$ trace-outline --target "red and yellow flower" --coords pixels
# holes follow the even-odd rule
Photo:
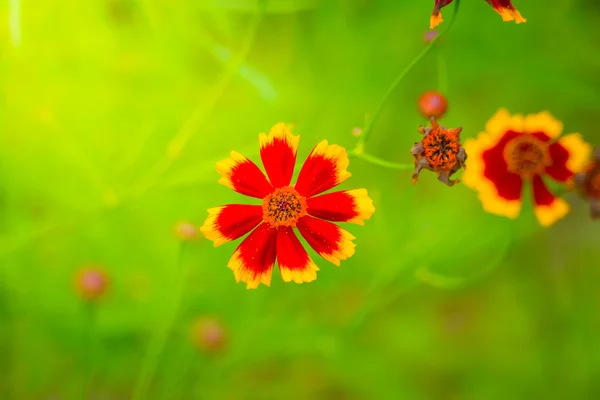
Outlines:
[[[463,175],[464,184],[477,190],[484,209],[488,212],[516,219],[520,212],[524,185],[531,185],[533,190],[534,212],[541,225],[550,226],[569,212],[569,206],[565,201],[555,196],[548,188],[542,178],[547,176],[559,183],[566,183],[584,168],[591,152],[591,146],[584,142],[579,132],[560,137],[563,127],[562,123],[546,112],[524,116],[520,115],[510,115],[507,110],[501,109],[488,122],[485,130],[477,138],[466,141],[464,145],[469,155],[469,164]]]
[[[210,209],[208,217],[201,229],[205,236],[217,246],[250,233],[237,248],[227,266],[233,270],[236,280],[245,282],[248,288],[255,288],[261,283],[270,286],[273,267],[276,260],[283,280],[299,283],[314,281],[319,269],[311,259],[296,235],[293,228],[297,228],[306,241],[319,255],[336,265],[354,255],[353,235],[332,222],[348,222],[362,225],[374,212],[373,204],[365,189],[341,191],[320,195],[345,181],[351,174],[346,170],[349,164],[348,156],[344,148],[321,141],[311,152],[301,168],[295,185],[290,185],[295,165],[299,137],[292,135],[286,124],[280,123],[272,128],[268,134],[259,134],[260,154],[268,179],[254,162],[233,150],[230,157],[216,164],[217,170],[222,176],[219,182],[239,193],[262,200],[262,205],[232,204]]]
[[[576,174],[575,179],[576,188],[581,195],[583,197],[590,202],[590,215],[592,219],[600,219],[600,148],[596,148],[594,152],[594,160],[588,164],[588,166],[580,173]]]
[[[511,0],[486,0],[494,9],[502,17],[503,21],[515,21],[517,24],[520,23],[526,22],[526,19],[522,17],[518,10],[512,5]],[[450,4],[454,0],[435,0],[434,8],[430,20],[430,29],[433,29],[443,21],[442,17],[441,8],[442,8]]]

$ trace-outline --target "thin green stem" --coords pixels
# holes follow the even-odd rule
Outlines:
[[[438,89],[442,94],[447,95],[448,91],[448,78],[447,65],[444,56],[439,50],[437,53],[437,67],[438,85]]]
[[[12,43],[14,47],[19,47],[21,43],[21,7],[20,0],[9,0],[9,26],[10,38]]]
[[[184,264],[186,243],[182,240],[176,263],[176,276],[174,280],[164,308],[162,317],[159,320],[159,325],[149,344],[134,391],[132,398],[134,400],[143,400],[148,398],[148,391],[170,333],[178,315],[183,291],[183,283],[185,279],[185,271]]]
[[[96,316],[96,305],[93,301],[89,301],[84,304],[85,327],[84,325],[83,343],[84,347],[83,351],[86,357],[85,361],[84,373],[82,383],[82,389],[81,398],[84,400],[88,398],[88,393],[93,379],[94,369],[94,342],[93,344]]]
[[[460,0],[455,0],[454,4],[455,4],[453,16],[446,30],[435,37],[400,73],[395,79],[384,94],[373,114],[366,125],[363,133],[359,139],[360,142],[365,143],[369,138],[375,125],[387,103],[391,95],[402,81],[408,74],[430,51],[438,40],[450,30],[456,19],[460,4]]]
[[[172,166],[181,155],[194,135],[198,130],[205,119],[214,108],[225,91],[244,63],[254,43],[256,35],[264,16],[266,8],[267,0],[259,0],[257,11],[245,37],[242,47],[238,54],[231,57],[225,69],[220,77],[209,92],[192,112],[179,130],[169,142],[163,157],[158,161],[147,176],[134,186],[133,191],[134,194],[143,193],[154,185]]]
[[[397,269],[388,274],[381,274],[372,281],[366,291],[364,296],[365,300],[364,304],[358,309],[356,313],[343,330],[347,333],[351,333],[357,330],[365,323],[372,312],[379,308],[383,307],[390,302],[389,298],[387,301],[382,301],[382,298],[384,290],[398,280],[399,276],[402,274],[409,274],[409,269],[407,268],[397,267]],[[405,292],[399,288],[394,294],[398,295]]]
[[[354,150],[349,153],[349,156],[357,158],[370,163],[376,165],[386,168],[400,170],[410,170],[414,169],[414,164],[403,164],[395,163],[387,161],[366,153]]]

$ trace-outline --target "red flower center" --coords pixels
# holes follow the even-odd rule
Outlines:
[[[451,170],[456,163],[457,158],[456,157],[460,146],[456,136],[449,135],[446,130],[438,129],[425,136],[423,140],[424,154],[434,170]]]
[[[517,174],[526,179],[531,179],[533,176],[542,174],[547,166],[551,165],[552,161],[549,152],[547,143],[531,135],[520,135],[508,142],[504,150],[504,158],[507,164],[508,171]]]
[[[294,227],[299,219],[307,214],[307,203],[305,197],[301,196],[291,185],[286,187],[278,188],[264,198],[262,203],[263,215],[263,220],[276,228],[282,226],[287,226]]]

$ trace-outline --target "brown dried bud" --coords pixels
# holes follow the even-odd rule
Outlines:
[[[411,150],[411,154],[414,159],[415,169],[412,175],[412,184],[417,182],[422,168],[436,172],[440,181],[448,186],[452,186],[461,181],[449,179],[451,176],[460,169],[465,167],[467,156],[465,149],[460,145],[460,135],[462,127],[450,129],[440,126],[432,116],[431,121],[431,127],[419,127],[419,132],[424,135],[422,141],[415,143]]]
[[[575,183],[577,190],[581,196],[590,202],[590,215],[592,219],[600,219],[600,148],[596,148],[594,152],[594,159],[583,172],[575,175]]]

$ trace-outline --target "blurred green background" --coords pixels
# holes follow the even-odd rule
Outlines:
[[[295,123],[294,132],[301,135],[299,162],[320,139],[353,148],[352,128],[362,125],[396,74],[420,52],[434,1],[352,0],[269,0],[263,16],[253,0],[6,0],[0,6],[0,399],[128,399],[134,394],[150,399],[415,399],[600,398],[600,224],[589,222],[587,205],[571,194],[572,214],[549,229],[539,227],[527,201],[521,217],[515,221],[483,213],[476,193],[461,185],[448,189],[427,172],[416,186],[410,186],[410,171],[391,171],[353,159],[343,188],[367,187],[378,211],[364,227],[347,226],[356,237],[357,254],[338,268],[312,254],[321,269],[315,282],[301,285],[283,283],[275,270],[271,287],[247,291],[226,266],[236,244],[215,248],[204,238],[182,244],[172,229],[182,219],[201,226],[209,207],[246,200],[218,183],[214,163],[235,149],[258,161],[257,135],[280,121]],[[565,133],[579,131],[593,144],[599,145],[600,75],[600,7],[595,0],[514,0],[527,24],[505,23],[483,0],[463,0],[455,26],[395,91],[369,141],[368,152],[393,161],[410,163],[409,147],[419,139],[416,100],[425,89],[446,90],[451,106],[442,123],[463,128],[463,139],[475,136],[498,108],[525,113],[548,110],[565,123]],[[86,265],[101,265],[112,283],[100,301],[86,304],[73,288],[75,273]],[[198,318],[215,318],[225,333],[222,348],[202,346],[192,332]],[[445,30],[453,10],[445,7]],[[149,391],[141,395],[140,374]]]

